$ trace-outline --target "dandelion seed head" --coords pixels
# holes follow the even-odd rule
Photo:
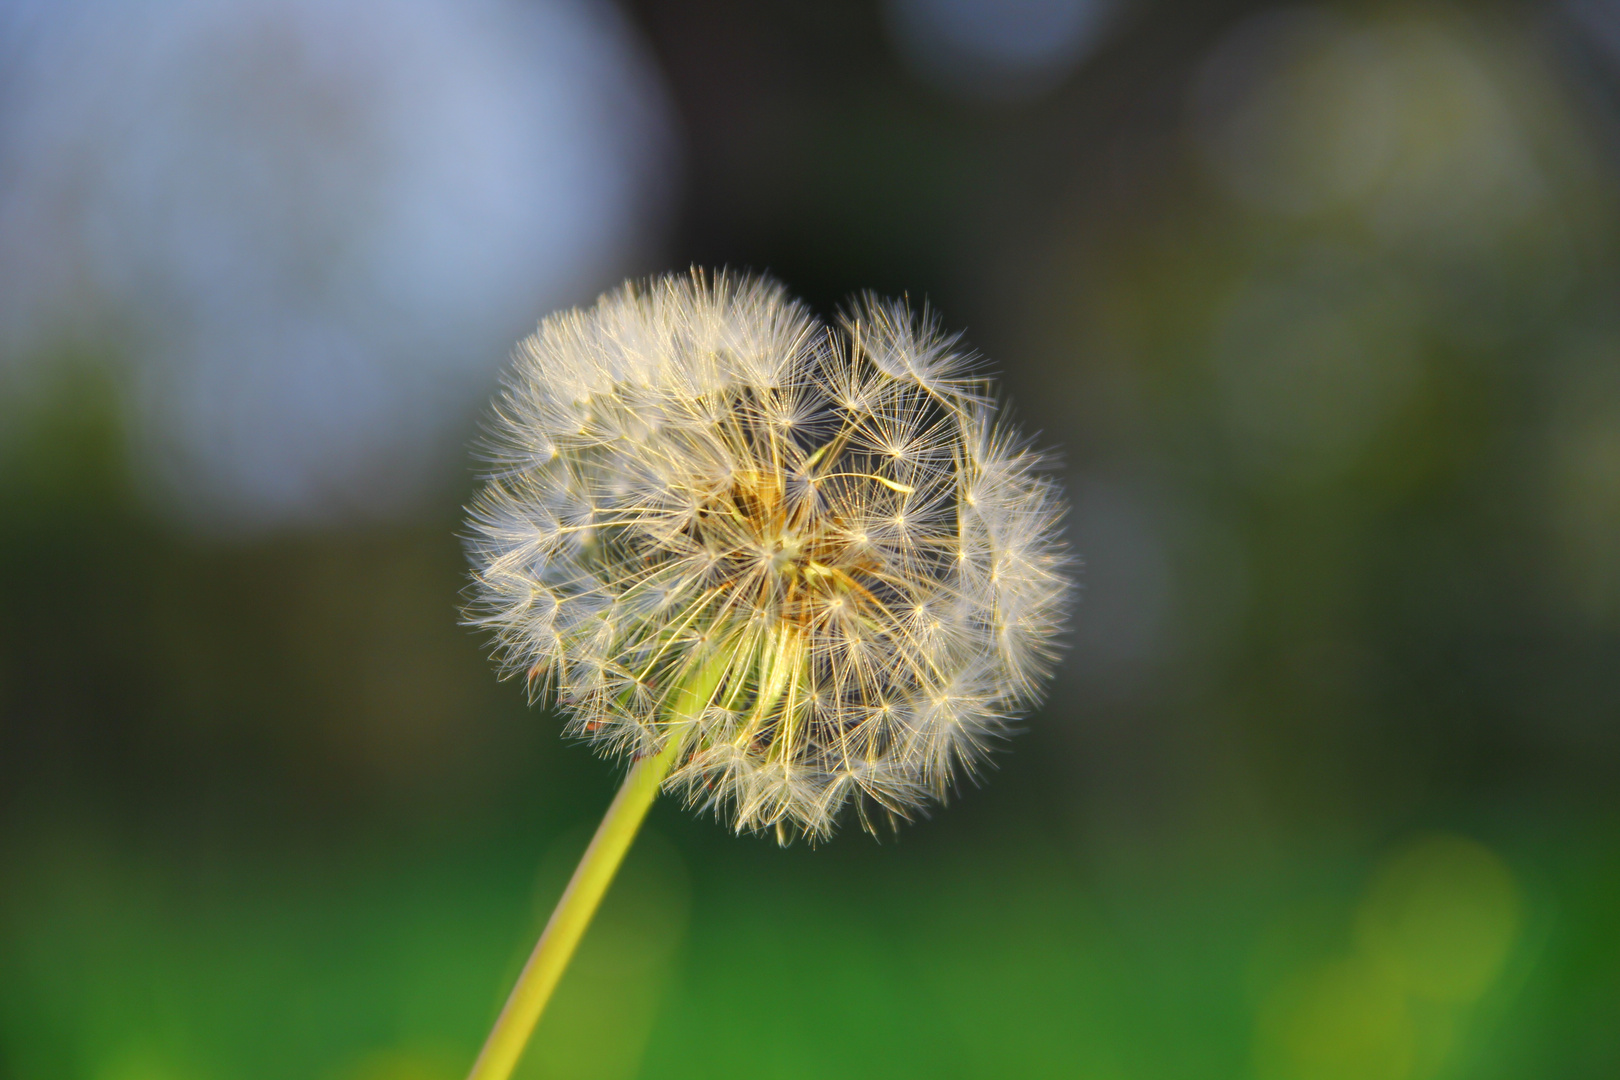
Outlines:
[[[992,389],[930,315],[867,295],[828,328],[767,279],[696,273],[623,286],[587,309],[554,314],[518,346],[491,424],[491,470],[469,513],[474,582],[469,620],[492,631],[504,671],[525,676],[533,697],[553,693],[569,715],[569,731],[611,755],[645,757],[679,737],[684,748],[668,783],[741,830],[825,837],[851,804],[864,825],[907,817],[948,793],[957,774],[973,771],[1011,721],[1039,697],[1072,589],[1058,526],[1065,507],[1038,454],[996,415]],[[713,689],[681,719],[671,703],[697,679]]]

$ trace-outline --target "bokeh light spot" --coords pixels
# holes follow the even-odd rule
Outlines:
[[[649,247],[673,186],[667,104],[636,39],[612,6],[564,0],[382,3],[377,0],[198,0],[150,5],[70,0],[0,24],[0,55],[18,55],[0,88],[0,393],[50,379],[5,376],[6,369],[48,365],[69,346],[87,347],[117,368],[141,485],[162,508],[186,523],[236,532],[401,515],[460,476],[461,446],[511,340],[556,306],[585,299]]]
[[[1302,215],[1324,210],[1366,193],[1387,169],[1396,143],[1400,101],[1393,71],[1377,39],[1324,9],[1305,7],[1269,12],[1240,26],[1208,57],[1194,89],[1194,132],[1209,164],[1234,196],[1261,209],[1288,215]]]
[[[888,27],[903,58],[920,77],[946,91],[964,97],[994,100],[1032,99],[1056,87],[1096,47],[1118,13],[1122,0],[887,0]]]
[[[1442,1002],[1465,1003],[1479,999],[1499,976],[1519,930],[1521,914],[1519,893],[1507,865],[1485,845],[1459,835],[1435,834],[1417,838],[1390,855],[1376,873],[1356,916],[1357,939],[1366,953],[1414,996]]]
[[[1264,1080],[1402,1080],[1412,1072],[1416,1036],[1401,987],[1375,965],[1356,958],[1326,962],[1278,986],[1262,1005],[1257,1043],[1257,1071]]]
[[[1192,136],[1213,176],[1230,195],[1253,209],[1293,219],[1340,210],[1354,211],[1385,244],[1404,245],[1419,239],[1464,248],[1480,245],[1540,206],[1546,186],[1534,160],[1527,125],[1538,104],[1535,88],[1521,85],[1523,76],[1494,52],[1491,41],[1460,20],[1422,14],[1355,22],[1326,8],[1303,6],[1265,12],[1240,25],[1211,52],[1193,86]]]

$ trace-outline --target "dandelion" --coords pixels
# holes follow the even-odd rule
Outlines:
[[[494,413],[491,475],[471,508],[472,622],[491,631],[504,672],[525,678],[533,699],[553,695],[568,717],[568,732],[634,764],[472,1075],[505,1077],[657,790],[668,787],[742,831],[826,838],[848,807],[868,830],[906,818],[947,795],[958,771],[971,772],[1043,685],[1070,590],[1058,528],[1064,501],[1024,438],[996,418],[991,386],[929,316],[868,295],[827,328],[771,281],[695,272],[622,287],[587,309],[555,314],[519,347]]]

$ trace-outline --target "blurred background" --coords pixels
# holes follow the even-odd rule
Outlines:
[[[826,314],[859,288],[929,300],[997,370],[1021,420],[1060,450],[1085,585],[1067,658],[1045,707],[951,806],[879,843],[853,829],[817,850],[736,836],[671,804],[658,806],[524,1063],[526,1077],[1023,1077],[1371,1080],[1620,1076],[1620,1],[1300,4],[1094,0],[0,0],[0,1076],[31,1080],[454,1080],[466,1069],[617,778],[489,670],[483,642],[460,626],[460,508],[476,481],[469,445],[508,348],[542,316],[631,276],[697,264],[769,271]]]

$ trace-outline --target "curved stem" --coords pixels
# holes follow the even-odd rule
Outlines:
[[[687,743],[690,726],[707,706],[729,662],[730,656],[716,653],[678,691],[669,714],[671,733],[662,752],[636,761],[597,830],[558,903],[470,1072],[468,1080],[507,1080],[514,1069],[550,997],[616,873],[660,787]]]

